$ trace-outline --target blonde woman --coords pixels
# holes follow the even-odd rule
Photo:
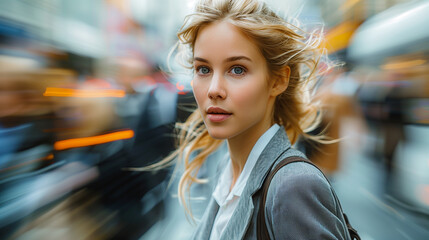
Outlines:
[[[197,178],[198,171],[206,158],[220,146],[223,141],[227,142],[229,155],[205,213],[195,232],[194,239],[257,239],[257,225],[262,186],[268,174],[279,161],[291,156],[306,157],[291,146],[299,136],[310,137],[323,143],[323,139],[305,134],[319,123],[318,105],[310,98],[312,82],[317,78],[321,53],[318,37],[307,33],[281,19],[263,3],[255,0],[207,0],[198,2],[194,13],[187,17],[179,33],[179,55],[193,72],[193,91],[198,107],[183,124],[178,124],[179,134],[179,147],[173,154],[152,168],[164,167],[178,158],[185,169],[179,184],[179,196],[187,212],[191,213],[186,200],[190,185],[205,181]],[[265,225],[271,239],[350,239],[340,205],[330,184],[318,169],[306,162],[295,162],[282,167],[274,176],[269,186],[264,209]]]

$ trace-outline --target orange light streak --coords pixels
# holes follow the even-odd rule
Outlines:
[[[48,87],[44,93],[43,96],[59,97],[70,97],[91,98],[113,97],[121,98],[125,96],[125,91],[120,89],[95,89],[97,90],[91,89],[76,89],[62,88],[58,88]]]
[[[381,66],[382,69],[386,70],[397,69],[401,69],[413,67],[417,66],[422,65],[427,61],[423,59],[417,59],[415,60],[405,61],[392,63],[388,63]]]
[[[83,147],[101,144],[114,141],[132,138],[134,135],[134,131],[130,130],[125,130],[123,131],[122,131],[96,136],[80,138],[69,139],[56,142],[54,145],[55,150],[63,150],[72,148]]]

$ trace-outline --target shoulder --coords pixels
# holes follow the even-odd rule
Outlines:
[[[304,162],[295,162],[282,167],[274,176],[268,189],[268,193],[265,204],[265,209],[266,213],[265,217],[270,234],[275,239],[293,239],[297,236],[301,236],[301,239],[349,239],[347,236],[347,228],[344,222],[341,209],[335,197],[333,189],[321,171],[312,165]]]
[[[266,220],[269,224],[270,228],[269,232],[277,239],[289,238],[294,238],[294,236],[302,236],[302,239],[347,239],[346,229],[342,215],[341,209],[334,195],[334,191],[328,181],[320,170],[313,165],[303,162],[295,162],[282,167],[275,175],[270,184],[265,204]]]
[[[321,202],[325,204],[331,205],[330,208],[335,208],[335,202],[331,186],[321,171],[313,165],[303,162],[294,162],[282,167],[274,176],[270,185],[268,193],[268,198],[276,196],[279,197],[288,196],[289,199],[305,200],[307,198],[312,198],[311,201],[316,202]],[[304,202],[300,201],[298,203],[304,204]],[[294,204],[289,201],[289,203]]]
[[[279,185],[277,184],[283,185],[287,184],[288,185],[293,185],[292,182],[296,182],[300,185],[314,185],[312,184],[327,186],[331,187],[329,183],[323,174],[319,169],[312,165],[308,163],[304,162],[294,162],[288,164],[280,169],[275,175],[272,181],[271,185]]]

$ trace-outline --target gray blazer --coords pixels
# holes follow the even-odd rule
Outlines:
[[[308,163],[296,162],[287,165],[278,171],[272,180],[268,192],[265,208],[265,217],[268,231],[272,239],[301,239],[305,240],[314,239],[350,239],[339,203],[335,200],[334,191],[329,183],[318,169]],[[264,179],[268,174],[273,166],[285,158],[291,156],[300,156],[305,157],[303,153],[293,149],[283,127],[277,132],[264,149],[252,171],[235,210],[221,237],[226,240],[247,239],[257,239],[257,217],[259,209],[259,203],[261,196],[261,189]],[[211,231],[219,206],[212,197],[192,239],[200,240],[209,239]]]

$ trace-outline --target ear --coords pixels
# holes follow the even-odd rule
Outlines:
[[[271,96],[275,97],[279,95],[284,92],[287,88],[289,84],[290,75],[290,71],[291,71],[289,66],[285,66],[283,69],[283,73],[282,76],[275,79],[271,89]]]

